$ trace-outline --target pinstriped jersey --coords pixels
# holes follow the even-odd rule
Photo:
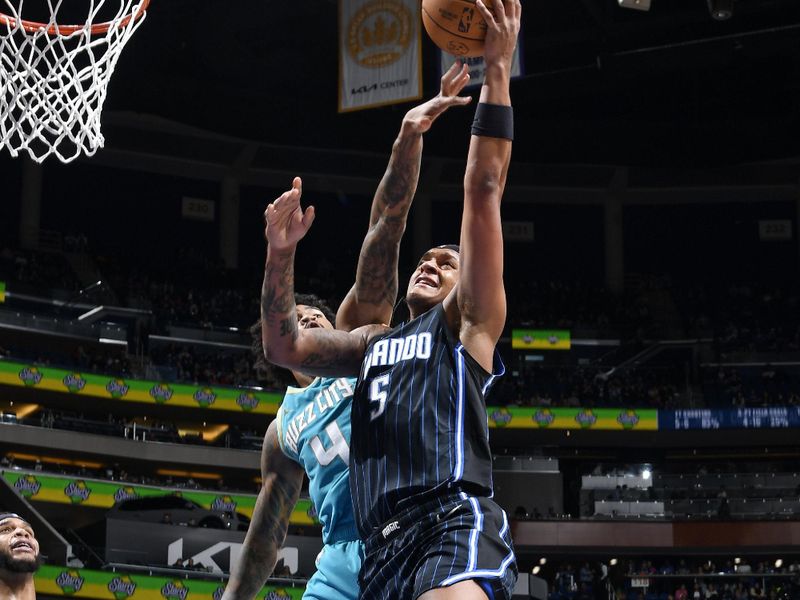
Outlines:
[[[402,510],[459,484],[486,496],[491,494],[491,455],[488,440],[488,423],[484,396],[495,378],[504,372],[503,366],[496,352],[494,374],[487,373],[467,352],[448,327],[441,303],[419,317],[392,330],[369,344],[362,365],[352,408],[351,471],[350,485],[357,525],[363,539]]]
[[[288,387],[277,415],[279,444],[286,455],[304,468],[309,480],[309,494],[321,523],[323,543],[330,543],[357,539],[348,483],[351,409],[353,393],[356,380],[352,378],[317,378],[306,388]]]

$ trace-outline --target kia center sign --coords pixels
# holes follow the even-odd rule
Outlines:
[[[196,566],[202,565],[217,574],[229,573],[239,561],[246,532],[219,529],[148,523],[136,520],[106,519],[106,562],[174,566],[179,559],[183,564],[191,558]],[[288,567],[292,576],[310,576],[315,570],[315,560],[323,545],[320,537],[288,536],[278,555],[278,562]]]

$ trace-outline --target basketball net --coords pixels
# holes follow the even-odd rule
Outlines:
[[[58,14],[64,0],[46,0],[50,16],[48,22],[36,22],[25,20],[23,13],[24,0],[0,0],[0,141],[15,158],[22,150],[39,163],[52,154],[66,164],[82,155],[91,156],[104,145],[100,119],[108,85],[122,49],[143,20],[149,0],[82,0],[89,4],[86,23],[79,25],[59,25]],[[113,18],[100,22],[98,16],[106,2],[104,14],[112,14],[114,2],[120,4]],[[75,0],[67,0],[68,4],[76,4]]]

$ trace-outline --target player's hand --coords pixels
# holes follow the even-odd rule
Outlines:
[[[404,117],[403,125],[408,127],[411,131],[421,134],[429,130],[434,120],[452,106],[463,106],[471,102],[471,97],[458,95],[468,83],[470,78],[467,65],[456,61],[441,78],[441,85],[439,94],[426,102],[410,110]]]
[[[299,177],[295,177],[292,184],[292,189],[285,192],[273,202],[268,205],[264,214],[265,222],[265,236],[271,248],[279,250],[292,248],[305,236],[314,220],[315,216],[314,206],[310,206],[303,210],[300,204],[302,193],[302,182]]]
[[[520,28],[522,7],[520,0],[493,0],[492,10],[488,8],[482,0],[476,0],[476,6],[487,23],[487,31],[484,48],[484,61],[486,66],[495,65],[500,65],[510,70]]]

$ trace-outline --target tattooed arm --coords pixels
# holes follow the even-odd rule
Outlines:
[[[406,226],[407,216],[418,184],[423,144],[423,134],[429,130],[434,120],[452,106],[462,106],[469,103],[472,98],[457,96],[469,81],[467,66],[456,63],[442,76],[440,92],[437,96],[412,109],[405,115],[385,173],[376,191],[372,204],[369,227],[360,251],[355,282],[340,306],[336,316],[336,328],[348,332],[356,327],[372,323],[389,324],[398,293],[398,263],[400,242]]]
[[[268,246],[261,300],[262,339],[266,359],[274,364],[309,375],[334,376],[357,375],[369,337],[386,328],[378,326],[368,326],[347,332],[318,328],[301,330],[298,325],[294,295],[294,261],[297,242],[304,237],[314,220],[314,209],[311,205],[304,211],[301,207],[302,181],[295,177],[292,188],[268,206],[265,215]]]
[[[232,572],[224,593],[222,600],[252,600],[261,589],[275,567],[278,551],[284,543],[291,513],[298,499],[303,481],[304,472],[301,466],[290,459],[282,451],[278,443],[277,420],[270,424],[265,436],[261,457],[262,484],[243,546],[240,560]]]

